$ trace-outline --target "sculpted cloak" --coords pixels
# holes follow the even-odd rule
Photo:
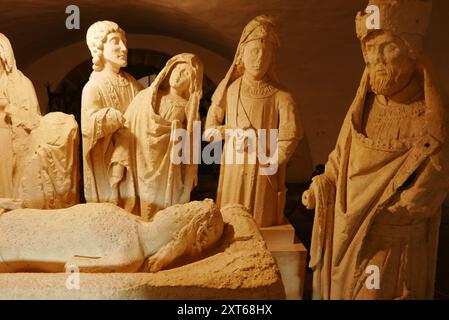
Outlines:
[[[0,89],[3,95],[9,100],[9,104],[6,108],[4,113],[3,124],[1,129],[4,139],[6,139],[4,147],[10,146],[4,150],[8,150],[2,156],[5,174],[12,173],[10,177],[6,177],[2,173],[2,186],[0,189],[0,197],[7,198],[13,198],[17,196],[17,191],[24,168],[24,163],[29,155],[29,146],[30,132],[38,126],[41,113],[33,84],[17,67],[12,47],[8,39],[4,35],[0,33],[0,49],[1,59],[4,65],[5,73],[0,79]]]
[[[432,299],[434,287],[441,206],[449,188],[447,132],[446,102],[427,67],[421,70],[424,80],[424,109],[421,136],[410,139],[387,141],[373,140],[362,133],[363,112],[369,95],[369,76],[365,70],[360,87],[343,123],[335,149],[330,155],[324,174],[315,178],[312,184],[316,200],[316,212],[312,238],[310,267],[314,270],[314,299]],[[370,289],[365,285],[372,266],[378,267],[380,274],[380,289]]]
[[[269,138],[271,129],[279,130],[277,140],[277,171],[267,175],[261,174],[259,157],[254,164],[246,159],[241,163],[229,163],[226,159],[226,153],[230,151],[235,154],[238,147],[233,137],[226,137],[221,163],[219,183],[217,193],[217,204],[222,207],[227,204],[236,203],[243,205],[251,212],[258,225],[262,227],[277,225],[284,223],[284,211],[286,195],[285,176],[287,162],[293,154],[296,147],[303,134],[297,106],[292,95],[278,84],[276,79],[274,58],[264,80],[252,83],[246,78],[239,62],[244,44],[252,40],[265,39],[277,47],[279,41],[274,31],[273,23],[268,16],[259,16],[251,21],[245,28],[242,34],[233,63],[225,78],[219,85],[212,99],[212,104],[208,112],[206,123],[206,129],[219,128],[224,120],[226,129],[252,129],[257,134],[259,129],[267,130],[265,136],[261,135],[257,137],[258,143],[266,146],[265,150],[267,155],[274,152]],[[233,146],[229,149],[225,147],[227,143]]]
[[[150,219],[156,212],[175,204],[189,203],[191,191],[196,184],[197,176],[197,167],[191,156],[186,163],[177,164],[172,161],[175,145],[181,143],[173,141],[174,130],[181,129],[186,130],[187,135],[184,142],[189,141],[187,147],[192,148],[193,144],[193,129],[194,121],[199,121],[199,104],[202,94],[202,65],[199,59],[191,54],[181,54],[170,59],[151,85],[136,96],[125,114],[126,122],[125,126],[130,131],[129,148],[132,155],[131,164],[137,197],[137,205],[134,212],[140,215],[146,219]],[[167,85],[172,69],[179,63],[185,63],[192,67],[188,101],[184,104],[177,104],[166,100],[169,105],[165,114],[158,113],[158,103],[164,103],[159,94],[163,85]]]
[[[110,202],[119,203],[119,199],[111,199],[112,188],[111,183],[112,174],[111,172],[112,156],[116,148],[127,148],[117,143],[122,140],[116,137],[122,134],[127,135],[120,131],[123,125],[122,118],[132,100],[141,89],[141,85],[130,75],[122,71],[117,75],[109,74],[93,71],[83,90],[81,112],[81,122],[83,149],[83,157],[84,189],[86,202]],[[132,183],[120,183],[120,194],[124,199],[123,207],[130,212],[134,206],[134,194]],[[129,176],[129,164],[126,160],[122,164]]]

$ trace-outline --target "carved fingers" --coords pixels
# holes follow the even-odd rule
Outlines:
[[[316,205],[316,201],[315,194],[312,188],[309,188],[311,189],[305,191],[302,195],[302,202],[305,207],[309,210],[310,210],[314,209]]]

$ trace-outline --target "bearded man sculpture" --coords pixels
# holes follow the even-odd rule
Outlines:
[[[373,0],[368,3],[379,8],[381,29],[368,29],[366,21],[371,15],[359,13],[356,20],[357,35],[361,42],[366,68],[359,89],[343,123],[335,149],[330,155],[324,174],[315,178],[309,190],[303,194],[303,203],[309,208],[315,208],[315,217],[312,238],[310,267],[314,270],[314,299],[433,299],[439,226],[441,206],[449,189],[446,104],[423,55],[423,38],[430,19],[431,1],[411,0]],[[378,281],[371,280],[370,276],[378,277]]]

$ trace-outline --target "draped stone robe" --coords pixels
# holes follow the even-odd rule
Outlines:
[[[425,74],[425,100],[395,111],[399,117],[390,118],[378,110],[375,100],[368,93],[368,77],[366,72],[358,93],[344,121],[337,144],[328,161],[325,174],[315,178],[312,184],[317,204],[312,238],[310,267],[314,270],[314,281],[313,290],[315,299],[432,299],[433,293],[440,212],[449,187],[448,173],[446,163],[449,159],[443,135],[438,135],[438,126],[444,119],[435,120],[432,116],[436,115],[442,104],[428,74]],[[366,281],[373,271],[378,270],[380,288],[368,287]],[[381,122],[374,121],[375,116],[386,117]],[[405,120],[401,114],[404,110],[410,115]],[[370,115],[363,120],[367,109],[371,108]]]
[[[81,127],[82,127],[84,187],[85,195],[87,202],[108,202],[114,200],[118,202],[118,199],[111,199],[111,174],[110,170],[111,162],[111,158],[116,148],[126,146],[119,146],[116,140],[122,141],[125,139],[116,139],[117,135],[123,133],[119,130],[122,126],[118,117],[110,110],[115,109],[119,111],[123,114],[127,109],[132,100],[141,89],[141,85],[131,76],[124,72],[120,72],[117,76],[94,71],[83,90],[82,98]],[[120,184],[120,194],[131,202],[135,201],[133,191],[129,189],[133,184]],[[131,208],[134,204],[122,204]]]
[[[196,178],[196,164],[175,164],[172,160],[172,154],[175,143],[171,138],[177,129],[186,129],[186,103],[178,103],[169,99],[161,98],[160,92],[155,92],[156,88],[150,87],[140,92],[133,101],[125,114],[126,122],[126,127],[130,132],[129,147],[132,155],[131,164],[137,198],[135,213],[140,215],[145,219],[149,220],[160,210],[175,204],[186,203],[190,201],[190,194],[193,186],[191,182]],[[160,104],[165,104],[163,109]],[[192,140],[192,136],[186,138]]]
[[[18,188],[24,172],[25,162],[29,156],[30,152],[30,132],[39,125],[39,120],[41,115],[39,105],[33,85],[29,79],[19,70],[14,67],[13,72],[4,77],[0,84],[0,90],[4,91],[4,94],[9,101],[9,104],[2,115],[2,120],[0,126],[2,145],[5,151],[4,155],[1,157],[3,165],[1,176],[2,182],[0,189],[0,198],[13,198],[17,197]]]
[[[261,175],[259,171],[260,165],[258,158],[254,165],[245,159],[244,164],[234,163],[226,163],[226,154],[228,150],[225,146],[223,151],[217,195],[217,205],[222,206],[232,203],[242,204],[251,212],[258,225],[262,227],[277,225],[284,222],[284,211],[286,194],[285,173],[287,162],[292,155],[302,135],[302,128],[300,123],[296,104],[291,94],[268,83],[261,82],[259,87],[251,88],[251,84],[245,84],[244,78],[240,77],[231,84],[227,90],[226,97],[222,107],[212,106],[208,114],[207,126],[220,126],[225,116],[225,124],[228,129],[252,129],[257,133],[258,129],[266,129],[266,153],[270,155],[270,129],[279,129],[278,142],[278,169],[273,175]],[[232,153],[238,148],[232,140],[226,137],[225,144],[232,143]]]

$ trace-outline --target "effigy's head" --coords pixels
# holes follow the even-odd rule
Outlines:
[[[187,216],[190,216],[189,221],[184,231],[187,231],[193,235],[190,250],[189,249],[191,255],[198,254],[216,245],[223,233],[224,227],[223,217],[220,210],[212,200],[208,199],[201,201],[194,201],[188,204],[187,212]]]
[[[115,22],[109,21],[98,21],[90,26],[86,35],[86,41],[92,56],[93,70],[96,71],[102,71],[106,63],[108,63],[120,68],[127,65],[127,50],[125,33]]]
[[[240,71],[240,73],[247,73],[257,80],[264,78],[267,74],[271,78],[275,78],[275,58],[279,45],[279,40],[275,28],[275,21],[274,17],[266,15],[261,15],[250,21],[243,30],[237,50],[235,62],[237,67]]]
[[[374,93],[389,96],[393,95],[407,86],[417,69],[417,61],[423,53],[423,41],[429,23],[432,4],[430,0],[370,0],[366,11],[358,13],[356,19],[356,30],[357,36],[361,42],[363,56],[368,70],[371,88]]]
[[[224,226],[223,218],[219,209],[212,200],[207,199],[202,201],[194,201],[184,204],[180,204],[169,207],[156,213],[151,221],[157,228],[160,232],[171,236],[176,242],[182,243],[185,248],[183,254],[190,255],[197,255],[216,244],[221,237],[223,232]]]

